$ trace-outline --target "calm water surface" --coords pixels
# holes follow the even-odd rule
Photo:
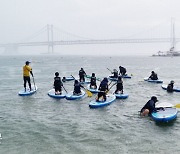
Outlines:
[[[148,117],[143,118],[138,115],[138,112],[149,99],[152,95],[156,95],[161,102],[168,102],[174,104],[180,103],[180,93],[176,93],[170,94],[163,90],[160,84],[155,84],[144,82],[143,78],[149,76],[152,70],[158,73],[159,78],[163,80],[166,84],[173,79],[176,85],[180,85],[180,57],[176,57],[172,58],[168,57],[101,57],[55,56],[42,55],[40,56],[0,56],[0,132],[2,136],[0,140],[0,154],[34,154],[38,153],[45,154],[55,153],[64,154],[68,153],[73,154],[98,154],[105,153],[109,154],[130,153],[163,153],[180,153],[180,114],[174,122],[166,124],[157,124]],[[94,95],[90,98],[86,96],[80,100],[71,101],[64,99],[59,100],[51,98],[47,95],[47,91],[52,89],[54,74],[58,70],[61,76],[70,76],[71,74],[77,77],[79,69],[83,67],[87,74],[96,73],[96,76],[102,78],[110,74],[107,68],[111,69],[116,68],[117,70],[120,65],[126,67],[129,74],[132,74],[132,79],[124,79],[124,92],[129,94],[129,98],[125,100],[117,100],[107,107],[96,109],[90,109],[87,104],[97,96]],[[36,94],[28,97],[24,97],[18,96],[18,91],[23,88],[22,71],[22,67],[26,60],[30,60],[35,78],[35,82],[39,89]],[[69,91],[73,90],[73,81],[64,83],[65,88]],[[113,88],[110,93],[114,92]]]

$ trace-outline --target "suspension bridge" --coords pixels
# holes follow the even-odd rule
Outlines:
[[[135,36],[131,36],[127,38],[106,39],[94,39],[82,37],[65,31],[63,31],[57,28],[52,25],[46,25],[40,30],[31,36],[16,43],[8,43],[0,44],[0,48],[4,48],[7,52],[9,49],[18,50],[19,47],[34,46],[47,46],[48,50],[48,53],[53,53],[54,51],[54,46],[63,45],[70,45],[89,44],[108,44],[127,43],[166,43],[171,42],[178,43],[180,40],[177,36],[175,40],[174,36],[174,31],[168,32],[167,33],[167,34],[162,37],[163,36],[158,34],[160,30],[153,32],[155,35],[153,33],[152,35],[152,30],[147,32],[151,34],[149,35],[148,33],[148,37],[141,37],[139,33]],[[41,34],[41,37],[43,33],[43,38],[47,39],[44,41],[38,41],[41,39],[34,41],[33,40],[34,38],[38,38]],[[61,35],[61,38],[56,37]],[[172,29],[172,24],[171,27]],[[138,34],[138,39],[137,37]]]

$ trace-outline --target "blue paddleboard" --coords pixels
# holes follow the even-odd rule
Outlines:
[[[180,92],[180,87],[173,87],[173,91],[178,92]],[[163,88],[161,89],[167,90],[167,86],[169,85],[164,85],[164,83],[161,87]]]
[[[51,97],[60,99],[61,98],[65,98],[66,97],[66,93],[62,91],[62,94],[58,95],[55,95],[55,89],[52,89],[48,91],[48,95]]]
[[[145,81],[153,83],[163,83],[163,80],[153,80],[146,78],[144,78],[144,82]]]
[[[93,93],[98,93],[99,92],[98,88],[94,89],[95,88],[90,88],[90,83],[87,87],[88,90]]]
[[[74,91],[72,91],[66,95],[66,99],[69,100],[73,100],[82,98],[85,94],[85,91],[81,90],[81,94],[79,95],[74,95],[73,92]]]
[[[24,89],[19,91],[18,95],[19,94],[21,96],[26,96],[34,94],[37,90],[38,89],[36,85],[34,88],[33,86],[31,91],[28,89],[26,89],[26,92]]]
[[[132,77],[127,74],[126,74],[122,76],[122,78],[126,78],[130,79]]]
[[[117,81],[119,79],[117,78],[110,77],[113,75],[111,75],[107,78],[112,81]]]
[[[176,108],[172,108],[173,105],[169,103],[160,103],[156,105],[156,108],[161,107],[162,107],[164,108],[157,111],[159,112],[153,112],[151,115],[154,121],[159,122],[168,122],[174,120],[177,116],[178,111],[177,110]]]
[[[91,108],[95,108],[102,107],[109,105],[114,101],[115,101],[116,97],[117,96],[110,94],[112,95],[107,95],[106,101],[98,101],[98,102],[95,100],[94,100],[89,103],[89,107]]]
[[[128,98],[129,95],[127,94],[123,94],[119,93],[117,94],[115,93],[116,98],[119,99],[124,99]]]
[[[65,82],[66,81],[70,81],[75,79],[74,78],[70,76],[68,77],[64,77]],[[63,80],[63,79],[62,78],[62,80]]]

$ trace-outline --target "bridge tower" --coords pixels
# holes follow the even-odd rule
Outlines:
[[[48,23],[47,28],[47,34],[48,48],[48,53],[53,53],[54,52],[54,48],[53,37],[53,25],[49,25]]]

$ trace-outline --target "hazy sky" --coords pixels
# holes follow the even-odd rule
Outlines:
[[[180,8],[179,10],[180,0],[0,0],[0,20],[1,18],[0,27],[0,43],[16,42],[30,36],[48,24],[52,24],[60,29],[76,35],[94,39],[107,38],[119,38],[126,37],[137,34],[157,26],[159,29],[161,25],[170,23],[171,17],[173,17],[178,22],[180,18]],[[95,53],[101,54],[103,52],[106,54],[121,54],[125,55],[138,54],[145,54],[147,55],[162,49],[166,50],[169,49],[170,44],[118,44],[114,45],[77,45],[56,47],[55,51],[68,54],[75,53],[79,54],[84,53],[90,54]],[[26,51],[28,47],[27,47],[22,50]],[[42,50],[47,50],[47,48],[43,48]]]

